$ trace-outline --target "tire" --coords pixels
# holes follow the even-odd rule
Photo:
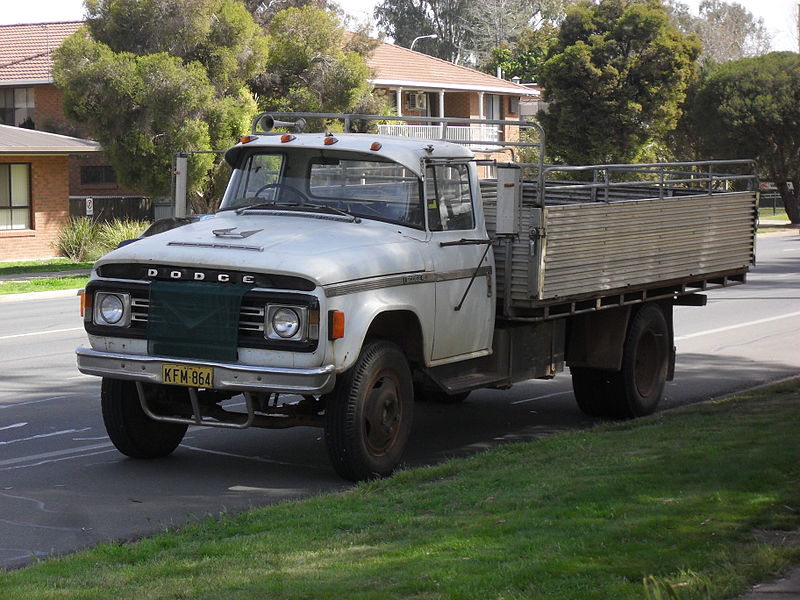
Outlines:
[[[405,356],[396,345],[382,341],[372,341],[364,346],[353,368],[340,377],[332,393],[325,397],[325,440],[331,462],[337,473],[344,478],[353,481],[366,480],[390,475],[401,460],[410,432],[413,413],[413,390],[411,373]]]
[[[598,418],[619,418],[617,412],[613,397],[613,390],[611,384],[611,378],[608,371],[597,369],[578,367],[570,367],[574,395],[580,410],[588,416]]]
[[[631,319],[623,346],[622,370],[612,371],[579,367],[570,367],[574,394],[579,407],[588,416],[609,419],[628,419],[651,414],[655,411],[663,394],[669,366],[671,337],[669,327],[661,307],[655,304],[646,304]]]
[[[637,312],[630,324],[623,348],[622,370],[612,375],[611,382],[618,418],[632,418],[652,414],[656,409],[663,395],[669,367],[671,338],[669,326],[661,307],[656,304],[646,304]]]
[[[132,458],[149,459],[167,456],[174,451],[183,439],[188,426],[184,424],[166,423],[152,420],[142,410],[135,384],[130,381],[103,378],[101,390],[101,407],[106,430],[114,446],[122,453]]]

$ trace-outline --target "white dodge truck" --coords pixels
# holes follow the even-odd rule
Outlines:
[[[590,416],[628,418],[653,413],[674,370],[673,305],[704,305],[703,289],[743,283],[754,258],[757,195],[752,163],[746,161],[569,167],[543,165],[543,142],[497,141],[497,136],[517,140],[532,123],[481,120],[473,131],[494,127],[503,132],[492,139],[453,143],[476,123],[465,120],[430,119],[442,139],[415,139],[369,133],[302,133],[286,125],[321,115],[259,116],[251,134],[225,153],[234,172],[216,215],[118,248],[97,261],[83,296],[88,346],[76,349],[79,371],[102,377],[102,412],[108,434],[119,451],[136,459],[165,456],[179,445],[189,425],[236,428],[322,426],[330,460],[341,477],[357,480],[390,474],[401,460],[410,431],[415,397],[455,403],[477,388],[505,388],[531,378],[551,378],[569,365],[578,407]],[[533,165],[514,161],[520,151],[534,155]],[[347,132],[355,117],[343,116]]]

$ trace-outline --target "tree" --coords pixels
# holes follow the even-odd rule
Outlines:
[[[522,43],[530,43],[531,32],[538,32],[543,40],[546,33],[555,38],[555,29],[565,16],[568,7],[578,0],[482,0],[473,2],[467,22],[471,32],[475,52],[481,57],[485,57],[492,49],[502,46],[514,47],[524,38],[529,38]],[[520,56],[521,50],[514,52]]]
[[[800,223],[800,54],[789,52],[776,52],[760,56],[733,61],[717,66],[704,78],[697,91],[688,116],[689,125],[699,137],[701,154],[709,158],[756,158],[760,172],[775,183],[780,193],[788,216],[792,223]]]
[[[697,33],[704,46],[702,58],[703,63],[719,63],[762,54],[769,51],[771,44],[771,37],[766,28],[762,18],[756,18],[743,6],[736,2],[727,2],[720,0],[703,0],[699,6],[699,17],[692,16],[687,5],[676,0],[668,0],[667,5],[676,27],[684,33]]]
[[[524,82],[535,82],[540,80],[540,72],[546,58],[550,43],[557,37],[557,28],[549,23],[543,23],[537,29],[527,28],[521,31],[515,43],[511,44],[504,42],[492,49],[487,60],[480,66],[483,71],[494,74],[499,67],[507,80],[517,76]]]
[[[269,60],[266,71],[252,81],[251,86],[258,96],[258,105],[261,110],[327,112],[345,112],[361,102],[371,89],[368,82],[369,70],[363,55],[371,45],[365,42],[364,36],[354,35],[345,45],[345,33],[335,14],[308,6],[287,9],[277,14],[269,24],[268,33]]]
[[[470,12],[475,0],[384,0],[376,6],[374,13],[379,29],[394,39],[396,44],[409,48],[415,37],[422,35],[436,34],[438,38],[421,40],[415,49],[423,51],[436,57],[456,63],[462,63],[466,58],[465,53],[472,47],[471,34],[467,25]]]
[[[542,69],[541,80],[545,90],[544,99],[550,103],[547,111],[538,115],[547,134],[549,152],[552,159],[573,163],[626,162],[643,158],[667,131],[675,127],[688,84],[696,74],[696,60],[702,50],[696,37],[682,35],[672,26],[660,0],[602,0],[597,4],[584,0],[569,11]]]
[[[485,63],[492,49],[499,46],[513,47],[518,38],[527,29],[538,29],[545,24],[553,26],[563,19],[567,7],[578,0],[383,0],[377,6],[374,13],[380,30],[394,39],[398,44],[409,48],[415,37],[422,35],[436,34],[438,38],[420,40],[415,49],[455,63]]]
[[[325,0],[242,0],[246,8],[250,12],[254,19],[261,27],[266,29],[276,14],[283,10],[290,8],[301,8],[306,6],[310,6],[322,10],[335,11],[337,7],[336,3]]]
[[[173,156],[177,153],[227,148],[248,127],[256,108],[245,82],[262,69],[266,59],[266,43],[261,31],[238,0],[87,0],[87,25],[65,41],[55,55],[54,80],[64,93],[65,114],[88,130],[103,145],[122,185],[156,196],[170,192]],[[194,154],[190,161],[189,183],[193,201],[204,213],[216,199],[203,194],[215,161],[211,154]]]

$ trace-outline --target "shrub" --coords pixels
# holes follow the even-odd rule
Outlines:
[[[120,242],[138,237],[149,224],[147,221],[139,221],[130,219],[116,220],[100,224],[86,217],[71,218],[61,230],[55,245],[60,255],[64,256],[76,262],[94,261],[104,254],[116,248]]]
[[[60,255],[64,256],[76,262],[83,262],[95,259],[94,252],[96,247],[99,230],[97,223],[86,217],[71,218],[59,233],[55,246]]]
[[[97,247],[100,256],[118,247],[121,242],[136,238],[140,235],[149,224],[147,221],[141,221],[126,218],[122,220],[114,220],[100,225],[97,240]]]

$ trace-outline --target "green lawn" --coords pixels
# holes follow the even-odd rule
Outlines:
[[[76,289],[85,287],[89,277],[81,276],[66,276],[62,277],[39,279],[28,281],[0,281],[0,295],[45,291]]]
[[[62,259],[53,259],[26,261],[6,262],[0,262],[0,275],[27,274],[42,272],[48,272],[65,271],[91,268],[93,262],[75,262],[64,258]]]
[[[67,259],[48,259],[50,260],[27,261],[0,263],[0,275],[12,276],[12,281],[0,281],[0,295],[33,292],[81,288],[86,285],[89,277],[69,275],[26,281],[13,281],[13,275],[30,275],[40,273],[53,273],[89,269],[93,266],[91,262],[74,262]]]
[[[788,221],[788,216],[784,209],[780,209],[775,212],[770,208],[763,208],[759,210],[759,220],[776,221]]]
[[[405,471],[392,478],[359,485],[349,491],[201,521],[186,528],[135,542],[107,544],[69,557],[48,560],[25,569],[0,575],[0,597],[12,599],[358,599],[529,599],[598,600],[672,597],[707,599],[729,598],[800,559],[800,380],[733,398],[666,412],[648,418],[506,446],[425,469]]]

